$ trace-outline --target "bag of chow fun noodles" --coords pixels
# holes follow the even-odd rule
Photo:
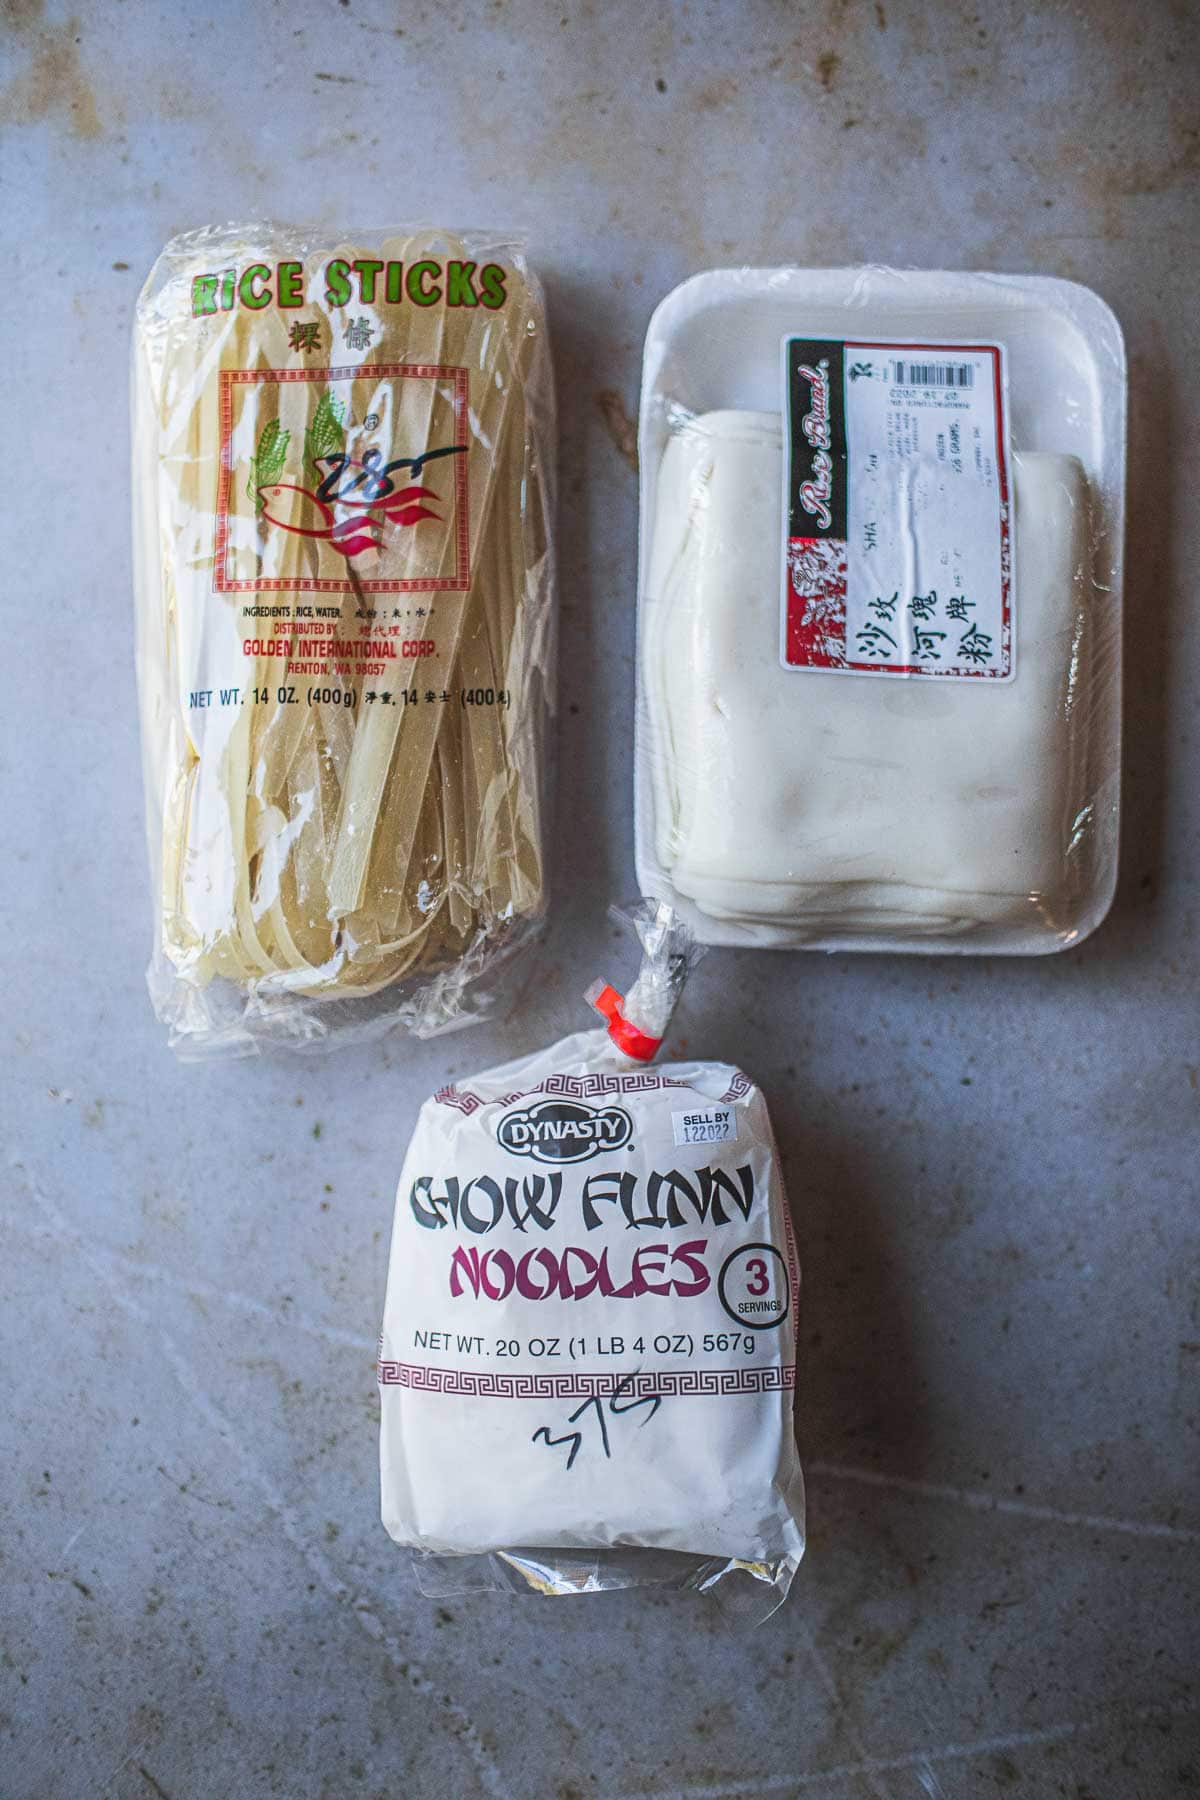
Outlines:
[[[803,1488],[792,1426],[799,1268],[766,1100],[742,1071],[721,1062],[651,1062],[693,953],[685,930],[666,906],[645,904],[637,915],[644,967],[627,999],[605,985],[591,994],[609,1029],[577,1033],[548,1049],[440,1090],[423,1105],[399,1180],[380,1353],[382,1516],[390,1535],[418,1553],[418,1580],[429,1593],[514,1585],[555,1593],[662,1582],[712,1588],[764,1615],[784,1597],[803,1550]]]

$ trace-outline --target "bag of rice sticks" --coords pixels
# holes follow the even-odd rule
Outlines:
[[[181,1053],[253,1052],[270,1042],[313,1048],[402,1026],[422,1037],[467,1021],[498,1003],[513,956],[535,936],[545,910],[545,739],[553,672],[553,400],[543,298],[517,242],[432,228],[348,235],[262,224],[204,229],[174,239],[160,256],[138,300],[133,365],[133,480],[138,672],[156,930],[149,980],[154,1005]]]

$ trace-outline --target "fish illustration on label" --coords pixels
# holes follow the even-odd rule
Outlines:
[[[329,392],[322,396],[304,436],[304,465],[320,478],[315,486],[282,479],[290,435],[275,418],[267,423],[260,434],[246,489],[260,520],[285,532],[324,541],[349,560],[382,546],[387,528],[411,528],[428,519],[443,524],[442,516],[425,502],[440,502],[439,494],[418,479],[425,464],[441,457],[465,454],[466,445],[448,445],[384,462],[382,450],[370,448],[359,459],[345,453],[344,404]],[[408,485],[398,488],[393,476],[403,469],[411,478]]]
[[[335,505],[322,497],[322,488],[312,490],[295,483],[276,483],[255,488],[260,517],[267,523],[294,534],[327,541],[349,560],[368,550],[382,548],[384,529],[389,526],[411,527],[426,519],[439,520],[442,516],[423,503],[440,499],[435,491],[422,485],[411,485],[374,500],[340,496]]]

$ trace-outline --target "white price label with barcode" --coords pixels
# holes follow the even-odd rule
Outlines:
[[[784,567],[781,657],[785,667],[837,669],[848,673],[1008,680],[1014,672],[1012,534],[1004,346],[994,344],[897,343],[788,337],[783,342],[787,416]]]
[[[891,363],[890,378],[896,386],[967,388],[973,388],[975,384],[976,366],[974,362],[950,362],[916,361],[897,358]]]
[[[672,1111],[672,1121],[675,1146],[735,1141],[737,1135],[737,1121],[733,1106],[716,1105],[708,1107]]]

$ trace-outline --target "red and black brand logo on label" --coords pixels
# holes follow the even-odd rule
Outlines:
[[[847,450],[844,393],[844,345],[838,340],[788,339],[787,368],[789,483],[789,537],[793,539],[831,538],[845,540],[847,533]]]

